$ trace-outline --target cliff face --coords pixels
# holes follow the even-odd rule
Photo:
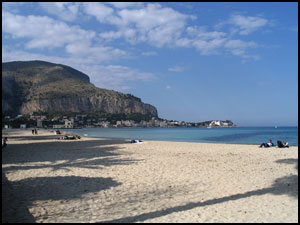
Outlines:
[[[88,76],[70,67],[41,61],[30,61],[26,62],[16,62],[2,63],[2,113],[7,114],[32,114],[33,112],[62,113],[66,112],[83,113],[88,113],[99,112],[111,114],[131,114],[135,113],[149,116],[150,117],[157,117],[157,111],[155,107],[151,105],[143,103],[139,98],[132,96],[109,90],[98,88],[89,82]]]
[[[46,112],[50,113],[61,112],[71,112],[82,113],[103,112],[111,114],[119,114],[126,113],[124,114],[139,113],[145,115],[157,116],[157,112],[156,108],[148,104],[144,104],[144,103],[133,100],[123,99],[122,98],[107,96],[109,97],[99,96],[93,96],[89,97],[66,98],[52,99],[45,99],[33,100],[22,104],[20,111],[21,114],[30,114],[33,112]]]

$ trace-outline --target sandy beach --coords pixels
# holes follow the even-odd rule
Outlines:
[[[48,130],[39,130],[39,135],[32,135],[30,129],[26,130],[1,130],[8,139],[8,146],[2,150],[2,222],[98,222],[102,223],[123,222],[229,222],[239,223],[244,222],[298,222],[298,145],[283,149],[275,148],[260,148],[256,145],[188,143],[153,141],[145,141],[141,144],[132,144],[127,140],[114,140],[83,137],[79,140],[58,140],[59,136]]]

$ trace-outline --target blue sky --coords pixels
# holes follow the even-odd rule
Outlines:
[[[129,93],[141,98],[143,102],[154,105],[158,110],[159,117],[171,120],[198,122],[210,120],[224,120],[229,119],[242,126],[293,126],[298,125],[298,2],[282,3],[235,3],[209,2],[205,3],[167,2],[155,3],[127,2],[109,3],[36,2],[32,3],[2,3],[2,62],[22,60],[41,60],[68,65],[89,75],[92,83],[98,87]]]

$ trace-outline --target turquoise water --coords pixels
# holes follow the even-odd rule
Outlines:
[[[286,141],[291,145],[298,145],[298,127],[280,127],[276,128],[272,127],[243,127],[239,128],[213,128],[209,129],[205,128],[94,128],[72,129],[66,130],[71,133],[75,133],[81,136],[86,134],[90,137],[112,138],[129,139],[153,140],[164,141],[187,142],[215,143],[246,144],[260,144],[263,142],[267,142],[270,138],[276,144],[278,139]]]

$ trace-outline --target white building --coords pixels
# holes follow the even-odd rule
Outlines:
[[[216,126],[221,126],[221,121],[217,120],[216,121],[212,121],[209,125],[209,127]]]
[[[74,127],[74,119],[68,120],[69,119],[65,119],[65,123],[64,127],[66,128],[73,129]]]
[[[209,125],[210,127],[214,126],[218,126],[227,127],[229,126],[229,123],[220,121],[221,120],[215,120],[217,121],[212,121]]]
[[[38,128],[42,128],[43,127],[42,122],[42,120],[37,120],[37,126]]]

